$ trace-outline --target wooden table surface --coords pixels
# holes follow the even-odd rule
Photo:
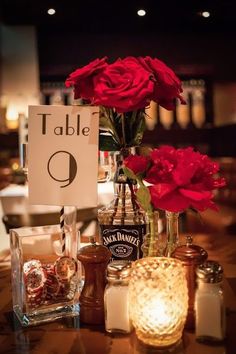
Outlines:
[[[167,353],[182,354],[236,354],[236,235],[215,235],[199,234],[194,237],[194,243],[200,245],[206,249],[209,254],[209,259],[213,259],[218,261],[223,265],[225,276],[224,285],[225,299],[227,310],[227,335],[224,343],[212,346],[196,342],[194,333],[184,331],[182,341],[177,347],[168,350],[161,350],[144,345],[137,340],[135,333],[128,335],[107,334],[102,326],[86,326],[79,323],[79,318],[63,319],[55,322],[28,328],[22,328],[12,312],[12,308],[10,276],[10,262],[9,251],[2,252],[0,259],[0,354],[26,354],[30,353],[35,354],[146,354],[159,353],[163,354]]]

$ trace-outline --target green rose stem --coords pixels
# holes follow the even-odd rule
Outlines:
[[[179,213],[175,212],[166,211],[166,225],[167,243],[165,252],[165,256],[167,257],[171,257],[171,255],[174,250],[178,244],[179,239],[178,230],[178,221]]]
[[[122,206],[121,211],[121,222],[122,226],[124,224],[124,220],[126,215],[126,209],[125,211],[126,204],[125,206],[126,200],[126,186],[127,185],[123,184],[121,186],[121,202]]]
[[[114,203],[114,211],[110,219],[109,223],[112,224],[114,219],[117,214],[118,210],[119,202],[121,203],[121,209],[120,220],[121,224],[124,224],[126,215],[126,195],[128,187],[130,191],[130,196],[132,207],[134,214],[133,220],[135,225],[140,223],[140,215],[138,205],[136,201],[136,197],[134,192],[133,187],[132,179],[129,179],[125,174],[123,168],[123,159],[129,155],[129,149],[124,147],[125,148],[121,148],[120,152],[122,159],[117,161],[117,170],[114,179],[116,191],[115,195],[116,195]]]
[[[111,128],[111,132],[114,137],[115,141],[120,144],[120,138],[118,134],[117,133],[117,132],[114,120],[114,112],[112,108],[108,108],[104,110],[107,112],[107,115],[109,119]]]
[[[117,213],[119,201],[119,197],[117,197],[115,198],[114,207],[114,211],[112,216],[111,225],[113,222],[113,220]],[[119,185],[118,188],[118,195],[120,195],[121,189],[121,185]]]
[[[121,202],[121,224],[124,224],[124,220],[126,215],[126,191],[127,185],[125,184],[120,184],[118,188],[118,195],[115,199],[114,206],[114,211],[112,216],[111,223],[112,225],[115,216],[116,216],[118,208],[119,200],[120,198]],[[134,213],[134,224],[139,224],[140,222],[140,216],[138,207],[136,201],[135,195],[134,193],[132,184],[129,182],[126,183],[128,184],[131,194],[131,198],[132,206]]]
[[[148,213],[150,232],[150,238],[148,248],[148,256],[154,256],[155,253],[154,252],[155,230],[156,224],[155,226],[154,216],[153,212],[148,212],[147,215]]]
[[[118,193],[115,199],[114,211],[110,221],[111,225],[117,213],[119,202],[121,202],[121,213],[120,217],[121,221],[121,224],[123,224],[126,216],[126,200],[127,184],[130,190],[132,207],[134,214],[134,224],[140,224],[140,215],[138,205],[136,201],[136,197],[133,188],[132,179],[126,178],[126,184],[123,178],[121,172],[121,176],[117,175],[115,179],[117,178],[117,182],[121,181],[117,191]],[[114,115],[115,113],[113,109],[105,108],[104,111],[108,120],[106,120],[109,127],[110,132],[115,140],[120,146],[120,153],[125,159],[129,154],[127,146],[132,142],[126,140],[128,135],[128,140],[132,139],[129,136],[129,128],[132,131],[131,127],[125,125],[128,124],[126,115],[124,113],[120,114],[120,137],[117,133],[116,125]],[[141,119],[143,122],[143,112],[136,112],[135,110],[130,118],[131,122],[132,120]],[[136,139],[136,135],[138,136],[142,136],[139,130],[143,130],[142,123],[136,132],[134,141]],[[121,160],[119,165],[117,167],[117,172],[122,165]]]
[[[158,217],[158,213],[154,214],[155,213],[151,204],[151,198],[150,193],[148,189],[144,184],[142,179],[137,177],[137,181],[140,187],[138,193],[137,191],[138,200],[142,206],[143,208],[147,213],[149,221],[149,233],[150,235],[148,247],[148,252],[147,256],[153,256],[157,255],[158,250],[156,249],[155,248],[157,244],[155,241],[156,241],[156,235],[158,235],[158,224],[156,218],[156,214]]]
[[[136,201],[136,197],[134,192],[133,185],[131,182],[128,182],[128,185],[130,190],[131,196],[131,200],[134,213],[134,224],[140,224],[140,215],[138,206]]]
[[[125,148],[126,146],[126,140],[125,125],[125,117],[123,113],[121,116],[122,133],[122,143]]]

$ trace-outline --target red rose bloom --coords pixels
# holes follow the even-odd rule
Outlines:
[[[222,178],[214,178],[214,174],[218,172],[219,166],[210,160],[207,156],[194,151],[190,148],[176,150],[170,147],[163,147],[153,151],[151,155],[152,165],[146,175],[145,180],[153,184],[149,188],[152,202],[154,207],[174,212],[178,212],[190,207],[200,211],[204,211],[208,208],[217,209],[213,201],[213,189],[225,186],[225,180]]]
[[[131,170],[132,170],[135,175],[142,173],[144,173],[147,168],[150,161],[150,158],[145,156],[133,155],[131,155],[127,157],[124,162],[125,166]]]
[[[119,113],[141,110],[148,106],[151,100],[155,101],[166,109],[174,109],[174,99],[179,98],[181,103],[185,103],[180,94],[182,90],[180,81],[173,71],[160,60],[147,57],[143,58],[127,57],[124,59],[120,59],[109,65],[106,57],[102,59],[97,59],[70,74],[65,83],[67,87],[74,86],[74,95],[75,99],[80,98],[88,99],[91,103],[114,109]]]
[[[169,110],[174,109],[174,99],[179,98],[182,104],[186,103],[180,94],[182,91],[181,83],[179,79],[171,69],[163,62],[157,59],[153,59],[148,56],[144,58],[139,58],[139,60],[145,68],[145,69],[150,71],[153,75],[155,79],[155,85],[152,100],[157,102],[163,107]]]
[[[154,149],[151,153],[147,163],[137,155],[133,156],[126,164],[135,174],[145,172],[144,180],[152,185],[148,186],[151,197],[151,203],[155,209],[161,209],[173,212],[179,212],[191,207],[199,211],[203,211],[209,208],[217,210],[217,208],[213,201],[213,190],[224,186],[225,182],[224,178],[215,178],[214,175],[218,172],[219,168],[218,164],[210,160],[207,156],[194,151],[191,147],[183,149],[176,149],[170,146],[163,146],[158,149]]]
[[[145,180],[150,183],[153,184],[161,182],[167,182],[171,181],[172,177],[171,174],[175,164],[176,158],[176,149],[170,146],[163,146],[159,149],[155,149],[151,152],[150,156],[152,163],[151,167],[150,168],[147,173]]]
[[[70,87],[73,86],[74,88],[74,97],[75,99],[80,98],[87,99],[91,101],[92,102],[93,101],[94,93],[94,85],[93,80],[94,76],[104,69],[108,65],[106,61],[108,57],[105,57],[101,59],[96,59],[87,65],[83,67],[78,69],[70,74],[65,83],[66,87]]]
[[[124,59],[119,59],[114,63],[109,65],[94,78],[95,94],[95,98],[94,103],[100,105],[110,108],[115,108],[119,113],[141,109],[145,108],[150,102],[154,87],[154,81],[151,80],[152,74],[143,67],[135,57],[128,57]]]

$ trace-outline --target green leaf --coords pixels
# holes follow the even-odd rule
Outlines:
[[[113,112],[113,110],[108,108],[100,107],[99,126],[101,130],[108,132],[112,135],[117,144],[121,144],[119,133],[117,129],[116,116],[116,112]]]
[[[152,210],[151,202],[151,198],[149,190],[146,186],[141,186],[138,190],[136,194],[138,202],[139,202],[145,211],[151,212]]]
[[[136,175],[134,174],[132,170],[126,167],[123,167],[124,174],[130,179],[135,180],[137,179]]]
[[[114,130],[114,126],[112,122],[109,118],[110,117],[104,116],[100,116],[99,120],[99,124],[100,128],[104,129],[102,130],[112,131]]]
[[[132,126],[139,117],[140,112],[138,111],[134,111],[132,112],[131,113],[131,114],[129,118],[128,118],[130,122],[130,126]]]
[[[140,112],[139,115],[136,116],[136,120],[134,125],[133,128],[133,135],[132,144],[135,145],[140,145],[142,141],[143,135],[143,134],[146,129],[145,117],[143,112]]]
[[[140,145],[142,141],[143,135],[146,128],[145,117],[145,112],[142,110],[133,111],[122,113],[117,113],[114,109],[101,106],[100,111],[99,125],[101,130],[111,135],[115,143],[120,148],[124,146],[133,146]]]

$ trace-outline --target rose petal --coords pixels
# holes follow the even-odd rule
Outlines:
[[[188,198],[195,201],[199,201],[208,199],[209,201],[210,197],[211,199],[212,193],[208,191],[195,191],[182,188],[179,188],[179,193]]]
[[[153,204],[155,208],[157,208],[174,212],[180,212],[184,210],[190,206],[190,200],[187,200],[189,199],[184,197],[180,194],[179,194],[177,190],[175,190],[161,198],[160,198],[158,193],[157,195],[153,189],[151,192],[150,190],[151,195],[151,199]]]
[[[124,161],[125,166],[129,168],[129,169],[133,171],[133,173],[137,175],[137,174],[142,173],[146,170],[150,161],[150,158],[145,156],[137,156],[129,155]]]

